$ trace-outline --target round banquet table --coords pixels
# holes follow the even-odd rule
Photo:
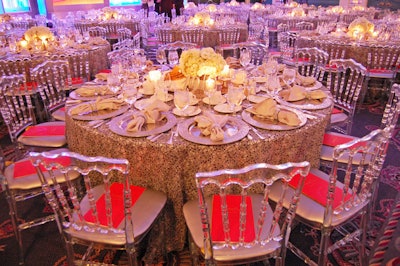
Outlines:
[[[321,46],[328,43],[332,46],[340,47],[345,50],[344,59],[353,59],[359,63],[367,67],[368,65],[368,56],[371,46],[377,47],[384,52],[385,47],[392,45],[398,46],[398,42],[390,41],[381,42],[375,41],[359,41],[353,40],[345,36],[339,37],[333,34],[320,35],[316,33],[307,34],[301,33],[297,35],[296,42],[298,48],[317,47],[323,49]]]
[[[182,211],[183,204],[187,201],[198,198],[194,177],[196,172],[215,170],[225,168],[236,168],[243,167],[249,164],[265,162],[272,164],[277,164],[291,161],[296,162],[306,160],[310,162],[313,167],[318,167],[321,147],[325,129],[330,118],[331,107],[315,111],[315,119],[308,119],[305,125],[297,129],[286,131],[274,131],[258,129],[266,137],[263,141],[255,135],[249,132],[253,139],[245,138],[229,144],[221,145],[203,145],[190,142],[179,136],[174,140],[173,144],[167,144],[170,133],[154,142],[152,142],[144,137],[140,138],[125,137],[113,133],[106,123],[95,129],[89,125],[87,121],[76,120],[67,114],[66,119],[66,132],[69,149],[89,156],[126,157],[131,163],[130,173],[133,184],[164,192],[168,198],[165,210],[150,234],[150,239],[146,256],[150,256],[151,250],[179,251],[183,249],[186,241],[186,226]],[[202,108],[210,108],[203,105]],[[165,232],[164,237],[161,232]],[[156,245],[166,245],[161,247]]]

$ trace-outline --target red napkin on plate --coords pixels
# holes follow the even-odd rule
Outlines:
[[[49,136],[61,136],[65,135],[65,125],[59,125],[47,126],[35,125],[37,126],[32,126],[28,128],[27,129],[22,135],[22,136],[27,137]]]
[[[111,73],[111,69],[103,69],[98,72],[99,73]]]
[[[306,178],[303,188],[302,193],[306,196],[315,201],[323,206],[327,206],[326,205],[328,190],[328,182],[313,174],[309,172],[309,174]],[[340,206],[343,195],[343,189],[336,187],[334,193],[333,210]],[[297,188],[300,179],[300,175],[295,175],[289,183],[290,187]],[[347,194],[344,201],[350,200],[351,195]]]
[[[74,85],[79,84],[83,84],[84,82],[82,78],[80,77],[73,77],[72,80],[72,84]]]
[[[19,161],[15,163],[14,164],[14,178],[18,178],[30,175],[36,174],[36,171],[30,160],[22,160],[24,161]],[[46,162],[56,162],[64,166],[67,166],[71,164],[71,162],[70,158],[66,157],[60,157],[56,159],[47,159]],[[43,172],[47,172],[43,166],[39,166]]]
[[[124,212],[123,187],[123,183],[113,183],[110,188],[111,199],[112,211],[112,224],[114,228],[117,228],[124,218],[125,215]],[[107,225],[107,220],[105,206],[105,196],[104,194],[97,200],[96,204],[98,215],[99,221],[101,225]],[[134,205],[141,195],[146,188],[135,186],[131,186],[131,194],[132,206]],[[86,221],[94,223],[96,221],[91,209],[83,216]]]
[[[239,242],[239,228],[240,210],[241,196],[237,195],[227,195],[226,199],[227,201],[229,222],[230,226],[230,237],[232,242]],[[221,197],[218,195],[214,195],[213,200],[212,215],[211,236],[213,241],[224,241],[224,236],[222,216],[221,207]],[[254,219],[252,209],[252,204],[251,197],[247,196],[246,199],[247,210],[246,217],[246,222],[244,236],[244,242],[252,242],[255,238]]]

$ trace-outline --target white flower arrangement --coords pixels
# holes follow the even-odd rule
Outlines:
[[[368,39],[368,38],[373,36],[374,34],[374,24],[364,17],[360,17],[352,21],[348,27],[347,35],[352,38],[359,39]]]
[[[198,49],[190,49],[182,52],[179,62],[179,67],[182,73],[187,77],[199,77],[206,76],[215,77],[219,75],[223,69],[226,63],[222,55],[216,53],[210,46],[206,48]]]
[[[45,41],[52,41],[54,40],[54,36],[50,29],[48,27],[40,26],[34,26],[27,30],[24,34],[24,38],[27,42],[38,41],[38,40]]]

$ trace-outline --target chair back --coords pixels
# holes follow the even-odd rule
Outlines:
[[[18,75],[2,76],[0,79],[0,111],[4,121],[7,126],[11,141],[15,143],[18,137],[27,127],[36,123],[36,118],[34,112],[34,107],[32,99],[30,94],[25,93],[21,93],[21,88],[25,88],[26,84],[24,75]]]
[[[116,30],[118,41],[119,42],[120,42],[126,39],[131,39],[132,37],[132,31],[129,29],[125,27],[121,27]]]
[[[369,72],[369,76],[380,75],[384,74],[388,78],[392,79],[395,78],[398,69],[400,64],[400,45],[385,45],[375,44],[377,45],[372,45],[368,47],[368,54],[366,67]]]
[[[221,46],[225,45],[234,44],[238,42],[240,37],[240,32],[239,28],[235,27],[226,27],[218,31],[218,38],[219,36],[218,44]]]
[[[348,115],[352,120],[358,99],[361,91],[365,85],[365,79],[367,72],[366,68],[362,65],[352,59],[336,59],[330,60],[329,67],[330,67],[327,80],[327,86],[330,90],[332,94],[334,100],[334,104],[348,114]]]
[[[55,153],[43,152],[44,153],[30,152],[31,161],[35,168],[47,200],[55,214],[58,227],[64,239],[78,239],[82,241],[101,243],[109,243],[111,238],[116,245],[126,246],[128,252],[132,251],[135,240],[132,217],[132,190],[129,177],[129,160],[100,157],[91,157],[68,151]],[[81,199],[80,188],[71,180],[70,175],[76,175],[77,171],[81,175],[87,195]],[[57,181],[55,173],[61,173],[66,181],[64,189]]]
[[[378,179],[385,159],[386,151],[386,145],[389,137],[388,130],[377,129],[363,137],[335,147],[333,151],[333,157],[332,168],[329,177],[329,185],[324,217],[324,225],[329,226],[332,222],[333,215],[341,215],[341,213],[354,212],[354,208],[362,208],[370,202],[374,194]],[[340,180],[343,185],[341,188],[342,192],[339,196],[335,193],[337,184],[336,180]],[[333,209],[333,204],[335,199],[339,206]],[[345,165],[343,167],[343,158],[347,158]],[[360,160],[360,163],[356,165],[352,162]]]
[[[244,42],[246,43],[242,43],[234,44],[233,47],[239,50],[234,54],[237,54],[240,59],[240,53],[241,49],[245,48],[249,50],[251,54],[251,63],[254,65],[262,65],[266,58],[267,60],[268,52],[268,47],[261,43],[255,42]]]
[[[107,37],[107,29],[103,27],[99,26],[92,26],[94,27],[90,27],[86,30],[89,32],[90,37],[100,37],[104,39],[108,38]]]
[[[90,80],[89,57],[89,52],[85,50],[76,51],[64,53],[59,53],[50,57],[51,60],[55,61],[59,60],[64,61],[68,61],[70,69],[70,72],[72,80],[72,84],[76,84],[79,79],[79,85],[83,84],[82,83]]]
[[[389,132],[390,136],[392,136],[397,125],[398,119],[399,119],[400,107],[400,84],[394,83],[392,86],[386,106],[384,112],[381,123],[381,129],[385,129],[386,127]]]
[[[43,102],[49,117],[51,117],[50,113],[64,105],[67,98],[67,91],[72,90],[72,81],[69,62],[66,60],[50,60],[36,66],[32,71],[32,74],[35,78],[37,85],[37,89]]]
[[[258,23],[250,23],[249,26],[248,38],[247,41],[252,41],[259,42],[262,40],[263,40],[264,23],[256,22]]]
[[[314,47],[312,48],[300,48],[296,49],[294,57],[295,63],[299,73],[304,76],[310,76],[315,77],[318,81],[323,82],[324,78],[329,55],[324,51],[318,48]]]
[[[112,51],[114,51],[126,48],[132,48],[133,46],[133,40],[131,39],[125,39],[121,41],[119,41],[116,43],[112,44]]]
[[[173,31],[169,29],[164,29],[166,28],[161,26],[163,25],[159,26],[158,25],[155,29],[155,35],[159,43],[164,44],[170,43],[174,41]]]
[[[196,44],[197,46],[202,47],[204,42],[204,31],[201,29],[185,29],[181,31],[182,39],[183,42],[192,43]]]
[[[329,57],[328,59],[329,61],[333,59],[344,59],[347,55],[346,56],[346,51],[348,47],[348,44],[331,41],[322,40],[320,41],[316,41],[316,47],[328,53]]]
[[[315,26],[314,27],[314,23],[306,21],[302,21],[295,24],[295,26],[296,30],[299,31],[309,30],[313,30]]]
[[[294,33],[287,31],[279,33],[279,40],[278,38],[279,49],[281,53],[281,60],[285,63],[289,64],[293,64],[293,60],[295,52],[297,48],[297,35]]]
[[[230,250],[234,253],[239,248],[249,249],[253,248],[267,250],[274,256],[280,257],[284,263],[287,242],[291,229],[291,223],[294,217],[299,197],[305,178],[309,172],[310,166],[308,162],[290,163],[278,165],[272,165],[264,163],[254,164],[238,169],[225,169],[209,172],[196,172],[195,179],[198,191],[199,205],[203,231],[205,257],[207,261],[213,260],[214,253],[223,250]],[[282,200],[288,187],[288,181],[299,174],[300,185],[292,199],[291,204],[284,218],[280,219],[283,209]],[[281,200],[274,207],[269,204],[270,186],[276,182],[280,184],[284,191]],[[217,228],[212,229],[212,226],[218,227],[216,217],[220,217],[221,226],[220,231],[221,239],[213,240]],[[237,232],[238,236],[234,239],[230,232]],[[254,232],[253,238],[247,235],[249,231]],[[235,211],[236,222],[232,219]],[[237,205],[233,203],[232,199],[236,199]],[[209,195],[215,195],[211,199]]]

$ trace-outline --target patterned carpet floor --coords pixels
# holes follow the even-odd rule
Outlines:
[[[399,223],[400,213],[399,193],[400,189],[400,127],[397,126],[394,138],[390,140],[387,158],[381,176],[377,202],[369,235],[369,246],[374,247],[376,243],[380,243],[375,250],[374,257],[375,265],[399,265],[400,243]],[[43,226],[27,230],[23,234],[26,255],[25,260],[27,266],[57,266],[66,265],[65,251],[54,222]],[[0,265],[17,266],[17,247],[8,213],[8,207],[2,191],[0,195],[0,250]],[[379,127],[382,115],[383,107],[379,102],[362,106],[359,112],[355,115],[353,135],[362,136]],[[292,240],[300,245],[307,246],[311,257],[315,257],[318,249],[319,235],[315,230],[303,226],[293,229]],[[353,246],[348,245],[334,252],[330,258],[330,265],[356,265],[352,259],[357,252]],[[165,257],[156,261],[151,265],[191,265],[188,250],[184,250],[170,253]],[[127,264],[123,254],[106,252],[99,250],[93,254],[93,258],[103,257],[106,262],[121,265]],[[38,212],[47,213],[51,212],[50,208],[41,198],[32,205],[26,207],[22,215],[26,217],[32,216]],[[10,145],[5,126],[1,124],[0,129],[0,142],[6,155],[7,159],[12,159],[13,149]],[[286,265],[306,265],[296,257],[292,253],[288,252]],[[82,255],[77,251],[76,258],[79,259]],[[253,265],[265,265],[262,263],[256,263]]]

